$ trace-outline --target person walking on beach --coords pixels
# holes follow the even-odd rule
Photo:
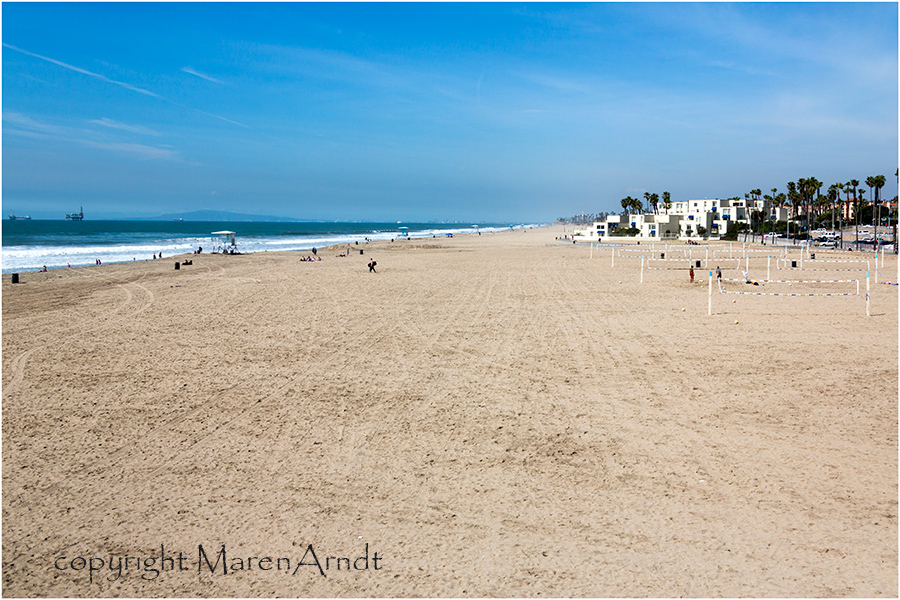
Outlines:
[[[690,282],[693,283],[694,281],[694,275],[695,277],[693,266],[691,266],[689,270]]]
[[[718,265],[716,268],[717,279],[721,281],[722,277],[722,273],[720,268]]]
[[[375,268],[375,267],[377,263],[373,260],[375,259],[370,259],[369,264],[368,262],[369,271],[375,273],[376,273]]]

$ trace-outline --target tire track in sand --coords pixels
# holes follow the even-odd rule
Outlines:
[[[127,297],[120,305],[115,308],[114,312],[122,312],[132,301],[135,295],[125,286],[134,286],[144,291],[148,297],[137,309],[112,320],[105,317],[98,317],[93,320],[99,324],[76,327],[75,331],[62,336],[54,335],[53,344],[80,337],[90,333],[95,333],[121,321],[132,318],[148,309],[154,303],[155,297],[150,290],[136,282],[126,284],[115,284],[126,291]],[[13,359],[10,367],[12,374],[12,380],[3,389],[3,399],[7,398],[17,390],[24,380],[27,361],[31,355],[52,343],[48,341],[39,344],[23,352]]]

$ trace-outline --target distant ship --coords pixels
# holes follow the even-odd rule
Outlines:
[[[66,214],[65,219],[67,220],[80,221],[84,219],[83,211],[83,207],[80,207],[79,213]]]
[[[15,216],[14,214],[10,214],[8,218],[10,220],[31,220],[31,217],[27,215],[25,216]]]

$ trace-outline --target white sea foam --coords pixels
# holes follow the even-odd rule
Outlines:
[[[94,265],[98,259],[104,264],[152,260],[154,255],[170,258],[175,255],[188,254],[202,247],[204,252],[212,251],[215,240],[211,237],[200,236],[137,242],[132,244],[52,245],[10,246],[1,248],[2,273],[9,273],[40,270],[45,265],[48,269]],[[398,231],[381,231],[362,234],[307,235],[289,236],[237,236],[237,249],[244,254],[271,251],[309,251],[313,248],[345,244],[364,243],[365,239],[376,240],[398,239]],[[508,229],[504,227],[485,227],[480,229],[468,228],[436,228],[409,233],[409,238],[443,237],[449,234],[472,234],[478,232],[489,233]],[[514,228],[532,228],[540,225],[521,225]]]

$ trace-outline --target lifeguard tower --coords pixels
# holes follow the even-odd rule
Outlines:
[[[236,233],[232,231],[217,231],[210,234],[216,237],[212,237],[212,253],[233,254],[239,254],[236,244]]]
[[[408,227],[403,226],[399,226],[401,227],[398,227],[400,234],[401,237],[409,237],[409,232]]]

